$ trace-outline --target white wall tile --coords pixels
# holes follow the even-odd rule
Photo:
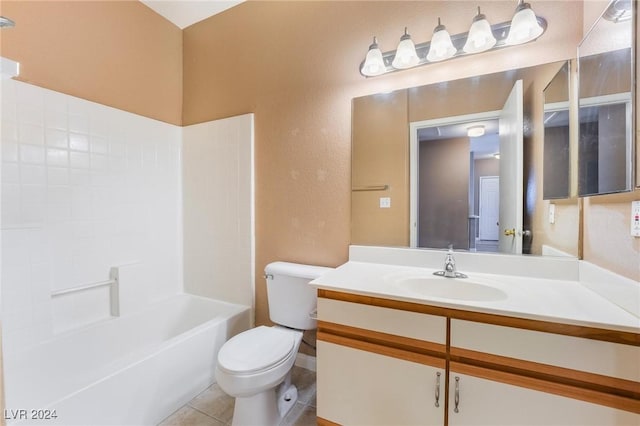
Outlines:
[[[74,132],[88,134],[89,132],[89,116],[87,112],[81,112],[79,113],[73,113],[69,114],[69,131]],[[77,109],[81,109],[80,105]]]
[[[18,164],[10,163],[3,163],[2,166],[2,176],[1,174],[2,183],[9,184],[20,184],[20,175],[19,168]]]
[[[51,167],[52,165],[48,160],[48,164],[47,173],[47,183],[50,185],[69,185],[69,170],[64,167]]]
[[[66,130],[55,128],[47,128],[46,133],[46,145],[50,147],[68,149],[69,145],[68,138],[68,134]]]
[[[1,217],[2,239],[3,306],[11,302],[11,313],[2,312],[5,350],[50,337],[52,332],[70,329],[108,316],[108,294],[103,292],[79,292],[64,298],[51,299],[51,291],[105,279],[114,263],[137,261],[141,264],[140,288],[147,288],[138,299],[140,305],[182,291],[180,199],[181,183],[180,149],[182,133],[178,127],[12,80],[2,82],[2,196]]]
[[[70,167],[75,168],[90,169],[90,154],[83,152],[77,152],[71,151],[69,154],[70,162]]]
[[[20,160],[22,163],[37,164],[45,164],[45,150],[43,146],[32,145],[20,144],[19,148],[20,156]]]
[[[1,191],[1,210],[0,221],[3,227],[13,227],[18,226],[22,223],[21,214],[21,199],[20,186],[16,184],[7,184],[3,183]]]
[[[2,138],[2,143],[9,142],[17,143],[18,138],[18,129],[17,122],[7,118],[4,118],[2,124],[2,130],[1,134]],[[3,107],[3,116],[7,114]]]
[[[84,152],[89,151],[89,136],[86,134],[73,133],[69,133],[69,146],[71,150],[83,151]]]
[[[21,184],[34,185],[45,185],[47,181],[47,171],[44,166],[30,165],[24,164],[20,166]]]
[[[18,120],[24,125],[30,124],[38,126],[42,129],[44,111],[43,110],[43,105],[35,105],[23,103],[17,103],[17,112]]]
[[[12,141],[3,137],[1,145],[2,151],[2,162],[17,162],[19,158],[18,157],[18,146],[17,142]],[[3,131],[5,127],[3,123]]]
[[[90,139],[90,148],[92,153],[99,154],[108,154],[109,150],[108,140],[107,137],[103,136],[96,135],[92,135]]]
[[[185,127],[183,133],[183,189],[184,277],[185,289],[192,293],[236,303],[253,306],[253,243],[253,116],[249,114],[241,116]]]
[[[40,125],[36,125],[25,123],[21,123],[19,127],[19,142],[26,144],[40,145],[44,144],[44,128]]]
[[[60,130],[66,133],[68,129],[68,116],[66,112],[66,103],[63,108],[61,105],[58,109],[49,109],[45,112],[45,124],[47,129],[54,130]],[[51,107],[48,105],[49,108]]]

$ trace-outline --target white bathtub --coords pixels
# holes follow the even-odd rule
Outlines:
[[[233,335],[248,328],[250,320],[249,308],[190,295],[178,295],[172,298],[152,305],[137,313],[100,322],[76,331],[69,332],[17,354],[5,354],[4,371],[6,398],[5,418],[9,424],[114,425],[155,425],[215,381],[214,374],[217,353],[222,344]],[[37,418],[49,416],[48,420]]]

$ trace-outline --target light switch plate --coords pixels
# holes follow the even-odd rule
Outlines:
[[[631,209],[631,235],[635,237],[640,237],[640,201],[633,201],[631,204],[632,208]]]
[[[389,197],[381,197],[379,200],[379,207],[382,208],[390,208],[391,206],[391,198]]]
[[[555,204],[550,204],[549,207],[549,214],[548,219],[550,224],[554,224],[555,222]]]

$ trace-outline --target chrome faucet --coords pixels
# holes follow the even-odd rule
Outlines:
[[[434,272],[434,275],[442,276],[448,278],[467,278],[467,275],[461,273],[456,271],[456,266],[455,261],[453,255],[453,245],[450,245],[447,254],[445,258],[444,270],[440,271]]]

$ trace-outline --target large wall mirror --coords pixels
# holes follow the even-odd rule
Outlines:
[[[542,199],[544,124],[544,89],[566,65],[565,61],[355,98],[352,107],[352,244],[444,248],[451,244],[459,250],[511,253],[543,254],[545,245],[553,246],[554,233],[561,234],[565,252],[578,254],[578,208],[570,201],[565,205],[564,222],[551,229],[539,218],[547,216],[548,203]]]
[[[579,115],[580,119],[578,153],[578,194],[584,196],[629,191],[633,188],[633,145],[634,135],[633,102],[635,66],[633,47],[635,35],[634,27],[635,11],[631,8],[635,1],[625,0],[614,0],[585,37],[578,50],[579,94]]]

